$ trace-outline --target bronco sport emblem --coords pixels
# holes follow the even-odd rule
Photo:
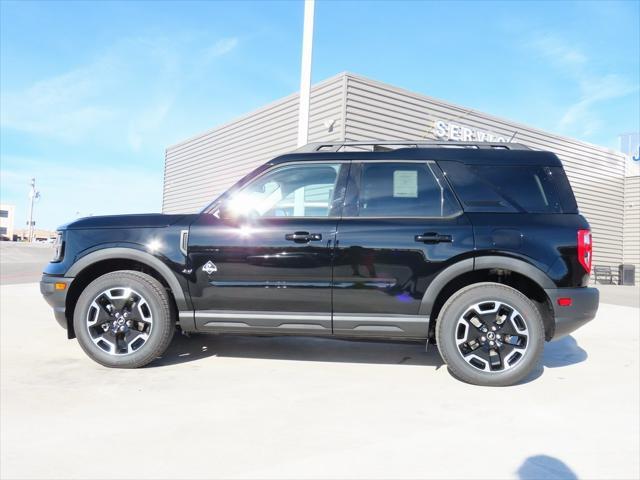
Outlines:
[[[217,267],[213,262],[209,261],[202,267],[203,268],[201,269],[209,275],[210,275],[215,272],[217,272]]]

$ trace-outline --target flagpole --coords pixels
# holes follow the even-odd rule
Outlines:
[[[300,89],[299,104],[298,129],[298,136],[297,143],[298,147],[304,146],[308,143],[309,113],[311,77],[313,32],[315,0],[305,0],[303,32],[302,54],[301,65]]]

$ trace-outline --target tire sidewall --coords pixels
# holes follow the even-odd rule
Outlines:
[[[105,366],[120,368],[133,368],[147,364],[163,352],[166,347],[166,339],[172,326],[171,313],[165,300],[151,282],[159,283],[151,277],[133,272],[113,272],[98,278],[88,285],[78,299],[74,312],[74,329],[80,345],[87,355],[97,362]],[[149,307],[153,317],[153,325],[150,335],[145,344],[133,353],[125,355],[113,355],[104,351],[93,342],[87,329],[86,318],[90,306],[97,295],[106,290],[117,287],[131,288],[143,296]]]
[[[466,382],[479,385],[496,386],[503,386],[512,385],[525,379],[535,368],[539,362],[544,344],[544,328],[540,313],[535,304],[520,292],[505,285],[494,283],[483,283],[473,285],[463,289],[450,298],[442,308],[436,328],[437,343],[441,354],[454,376]],[[467,363],[459,352],[455,336],[459,318],[471,305],[492,300],[501,301],[508,304],[517,310],[523,318],[529,331],[528,342],[528,347],[523,357],[514,367],[502,372],[484,372]]]

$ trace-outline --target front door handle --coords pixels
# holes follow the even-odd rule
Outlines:
[[[415,235],[415,242],[430,243],[448,243],[452,242],[452,235],[444,235],[433,232],[429,232],[421,235]]]
[[[302,232],[296,232],[288,234],[285,234],[285,240],[292,241],[298,243],[306,243],[310,241],[318,241],[322,240],[322,235],[317,233]]]

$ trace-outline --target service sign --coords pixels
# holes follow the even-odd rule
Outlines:
[[[433,132],[437,138],[442,139],[469,142],[507,142],[506,137],[489,132],[442,120],[435,120]]]

